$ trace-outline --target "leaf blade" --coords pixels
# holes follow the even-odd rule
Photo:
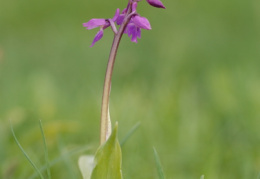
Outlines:
[[[95,164],[96,164],[91,175],[91,179],[118,179],[122,179],[122,170],[121,172],[122,158],[121,149],[117,136],[118,124],[116,123],[115,127],[112,133],[109,138],[104,144],[99,147],[96,153],[95,158]]]

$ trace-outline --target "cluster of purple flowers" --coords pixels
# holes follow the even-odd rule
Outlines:
[[[132,16],[128,22],[126,27],[124,31],[125,34],[128,34],[129,37],[131,37],[131,41],[137,43],[137,38],[141,38],[141,29],[151,30],[151,26],[147,18],[141,16],[136,12],[137,4],[140,0],[129,0],[129,2],[126,8],[120,13],[120,9],[117,9],[115,14],[113,18],[111,19],[92,19],[86,23],[83,23],[83,25],[87,30],[99,27],[100,29],[96,35],[92,43],[91,48],[98,41],[103,37],[103,33],[104,29],[105,29],[111,26],[111,27],[115,34],[117,34],[117,29],[115,25],[115,24],[120,25],[122,25],[125,20],[128,16]],[[147,0],[148,3],[152,6],[159,8],[165,8],[165,7],[160,0]],[[129,12],[130,7],[131,13],[126,13]]]

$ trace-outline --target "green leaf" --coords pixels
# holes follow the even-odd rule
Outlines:
[[[96,153],[95,158],[95,166],[91,175],[91,179],[122,179],[122,170],[121,172],[122,157],[120,145],[117,136],[118,124],[116,123],[115,127],[111,135],[107,141],[102,145],[99,148]]]

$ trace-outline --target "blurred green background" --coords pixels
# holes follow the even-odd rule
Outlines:
[[[142,37],[136,45],[126,35],[122,40],[114,69],[111,97],[111,120],[119,122],[119,136],[121,140],[136,122],[141,122],[140,127],[122,148],[123,156],[123,174],[125,179],[138,178],[145,179],[158,178],[152,148],[156,148],[161,160],[167,178],[186,179],[197,179],[203,174],[209,179],[243,179],[256,178],[260,170],[260,0],[254,0],[186,0],[163,1],[166,10],[152,8],[144,0],[139,3],[138,12],[149,19],[152,26],[152,31],[142,31]],[[44,150],[38,120],[42,120],[50,156],[50,160],[61,159],[58,163],[52,167],[52,178],[81,178],[77,164],[78,157],[83,154],[93,154],[99,143],[99,124],[102,89],[106,66],[113,35],[110,29],[106,30],[103,39],[92,48],[89,47],[97,30],[86,31],[82,24],[92,18],[112,18],[116,8],[124,9],[128,1],[116,0],[111,1],[99,0],[86,1],[78,0],[48,0],[42,1],[36,0],[0,0],[0,179],[27,179],[35,172],[14,141],[10,128],[9,120],[11,120],[18,139],[38,167],[44,166]],[[69,151],[81,150],[72,154]]]

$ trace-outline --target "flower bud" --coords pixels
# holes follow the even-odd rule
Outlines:
[[[165,10],[165,7],[161,1],[159,0],[147,0],[148,3],[152,6],[159,8],[164,8]]]

